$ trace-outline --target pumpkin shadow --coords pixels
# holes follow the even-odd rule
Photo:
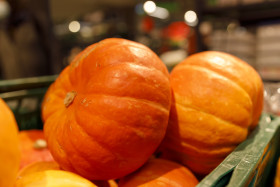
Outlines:
[[[171,137],[176,137],[176,139],[180,139],[182,138],[179,132],[179,122],[178,117],[177,110],[174,103],[175,103],[175,99],[173,91],[172,90],[171,99],[171,105],[169,117],[169,120],[165,136],[163,140],[158,148],[154,154],[156,158],[160,158],[170,160],[182,165],[181,161],[180,163],[181,158],[180,158],[179,154],[174,154],[174,153],[173,149],[172,152],[169,147],[171,147],[170,143],[170,139],[174,139]],[[183,149],[183,146],[180,144],[176,144],[176,149],[181,150]],[[169,135],[170,132],[172,132],[172,135]],[[170,124],[171,122],[172,120],[172,125]]]

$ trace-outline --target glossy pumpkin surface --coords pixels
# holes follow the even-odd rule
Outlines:
[[[170,76],[173,97],[169,122],[167,133],[163,145],[164,149],[163,153],[163,157],[176,160],[185,165],[197,174],[204,175],[209,173],[240,143],[245,140],[250,131],[254,129],[258,123],[259,118],[261,114],[263,105],[263,84],[261,79],[257,72],[249,65],[245,62],[231,55],[220,52],[208,51],[195,54],[187,58],[173,69]]]
[[[37,130],[33,129],[35,130],[24,130],[19,132],[20,148],[21,154],[21,158],[20,169],[34,162],[43,161],[53,161],[53,158],[48,148],[47,149],[47,144],[45,139],[43,130]]]
[[[0,153],[0,186],[3,187],[12,187],[15,180],[19,168],[20,160],[19,142],[18,133],[18,127],[14,116],[12,112],[5,102],[0,98]]]
[[[89,46],[76,57],[70,65],[63,70],[57,79],[50,87],[45,96],[42,108],[42,115],[44,122],[44,130],[48,144],[54,158],[63,169],[75,172],[91,180],[107,180],[121,177],[139,168],[156,149],[164,137],[168,121],[171,95],[168,72],[166,67],[156,54],[142,44],[123,39],[114,39],[110,38]]]
[[[55,170],[46,170],[44,171],[37,172],[26,175],[25,175],[17,180],[15,184],[15,187],[97,187],[93,183],[86,179],[76,174],[67,171]]]
[[[152,158],[145,165],[135,172],[125,177],[120,179],[119,184],[120,187],[137,187],[135,186],[144,187],[153,187],[157,186],[166,187],[180,187],[178,186],[187,187],[193,187],[197,185],[198,181],[191,171],[185,167],[177,163],[168,160],[162,159],[156,159]]]

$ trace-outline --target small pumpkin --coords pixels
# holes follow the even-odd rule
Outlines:
[[[274,181],[274,187],[280,187],[280,158],[279,156],[276,169],[276,173]]]
[[[19,132],[20,147],[21,155],[20,169],[34,162],[41,161],[52,161],[54,160],[48,148],[47,149],[47,144],[45,139],[43,130],[34,129],[32,130],[24,130]]]
[[[60,166],[54,161],[38,161],[34,162],[30,163],[32,164],[27,165],[24,167],[18,172],[17,179],[21,178],[26,175],[37,172],[48,170],[60,170]]]
[[[190,170],[183,166],[177,163],[168,160],[156,158],[152,158],[142,167],[140,169],[133,173],[120,179],[119,184],[120,187],[134,187],[138,186],[152,187],[156,186],[167,187],[178,187],[176,186],[193,187],[198,184],[198,180]]]
[[[35,161],[37,162],[32,162],[32,163],[24,167],[19,171],[17,176],[17,180],[19,180],[27,175],[29,175],[33,173],[49,170],[61,170],[60,166],[54,161]],[[99,187],[118,187],[117,183],[113,180],[109,180],[107,181],[92,181],[93,183]]]
[[[250,65],[238,58],[226,53],[211,51],[207,51],[192,55],[177,65],[172,71],[170,75],[170,82],[172,90],[172,106],[171,106],[169,123],[165,139],[161,147],[162,153],[162,157],[175,160],[185,165],[197,174],[203,176],[209,173],[229,154],[235,149],[237,145],[246,139],[248,134],[257,126],[262,111],[263,103],[263,84],[259,75]]]
[[[12,187],[15,180],[19,168],[20,160],[19,142],[18,133],[18,127],[14,115],[10,109],[5,102],[0,97],[0,122],[1,120],[0,127],[0,164],[1,162],[0,169],[0,186],[3,187]]]
[[[64,170],[71,171],[91,180],[107,180],[121,177],[135,170],[145,163],[150,156],[156,149],[164,137],[168,122],[171,94],[169,80],[169,74],[166,67],[156,54],[144,45],[131,41],[123,39],[110,38],[89,46],[78,55],[69,66],[64,69],[56,80],[49,88],[44,98],[42,106],[42,116],[44,123],[44,131],[49,148],[54,158]]]
[[[43,171],[32,173],[25,175],[17,180],[14,187],[98,187],[88,180],[76,174],[67,171],[57,170],[46,170],[44,171]]]

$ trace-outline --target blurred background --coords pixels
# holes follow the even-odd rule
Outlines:
[[[23,0],[0,0],[0,79],[10,79],[57,74],[72,60],[74,56],[87,46],[106,38],[112,37],[125,38],[145,44],[158,54],[170,71],[175,65],[188,56],[199,51],[211,50],[224,51],[240,57],[255,68],[265,81],[280,81],[280,0],[161,0],[153,1],[131,0]]]

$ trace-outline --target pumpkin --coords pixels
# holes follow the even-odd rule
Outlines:
[[[38,172],[49,170],[61,170],[59,165],[54,161],[36,161],[24,167],[19,171],[17,176],[17,180],[19,180],[27,175]],[[92,181],[94,184],[100,187],[118,187],[117,183],[113,180],[109,180],[107,181]]]
[[[30,163],[32,164],[27,165],[24,167],[18,172],[17,179],[21,178],[26,175],[37,172],[48,170],[60,170],[60,168],[58,164],[54,161],[37,161],[35,162]]]
[[[16,179],[15,187],[97,187],[93,183],[86,179],[76,174],[67,171],[57,170],[46,170],[44,171],[36,172],[25,175],[17,180]]]
[[[165,134],[168,122],[171,99],[171,93],[167,68],[157,55],[144,45],[129,40],[109,38],[88,47],[75,57],[69,66],[62,71],[55,82],[49,87],[42,104],[42,116],[44,123],[44,131],[49,148],[54,158],[64,170],[72,171],[90,180],[105,180],[119,178],[135,170],[145,163],[150,156],[157,149]]]
[[[206,51],[189,56],[175,67],[170,74],[170,81],[172,92],[172,100],[169,123],[167,130],[166,136],[160,149],[163,158],[175,160],[183,164],[192,170],[196,175],[204,176],[209,173],[229,154],[235,149],[237,145],[246,139],[248,134],[257,126],[262,111],[263,103],[263,83],[259,75],[250,65],[238,58],[227,53],[211,51]]]
[[[41,161],[53,161],[53,158],[48,148],[47,149],[47,144],[45,139],[43,130],[34,129],[32,130],[24,130],[19,132],[20,147],[21,155],[20,169],[34,162]]]
[[[276,168],[276,173],[274,181],[274,187],[280,187],[280,158],[279,156]]]
[[[1,162],[0,171],[0,186],[3,187],[12,187],[15,180],[19,168],[20,160],[19,142],[18,133],[18,128],[14,115],[10,109],[4,101],[0,98],[0,122],[1,120],[0,127],[0,164]]]
[[[177,163],[168,160],[157,158],[152,158],[142,167],[140,169],[133,173],[120,179],[119,184],[120,187],[134,187],[139,186],[152,187],[156,186],[167,187],[178,187],[176,186],[193,187],[198,184],[198,180],[190,170],[183,166]]]

